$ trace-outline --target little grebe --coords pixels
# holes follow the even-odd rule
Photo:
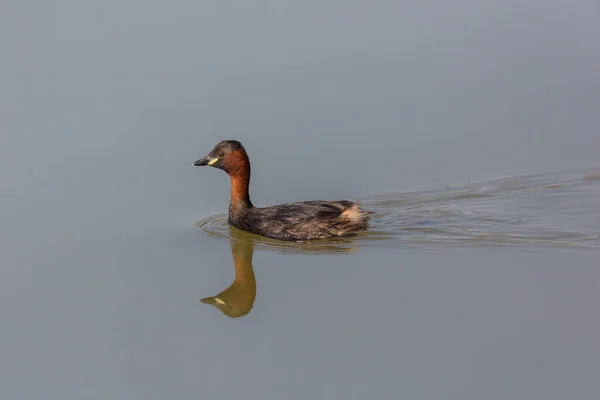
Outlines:
[[[195,166],[210,166],[224,170],[231,178],[231,193],[228,217],[228,223],[237,228],[271,238],[283,240],[304,240],[333,238],[351,235],[358,231],[367,229],[368,225],[370,212],[361,209],[357,203],[348,200],[334,201],[307,201],[290,203],[262,208],[254,207],[249,198],[250,162],[247,154],[240,141],[229,140],[219,142],[207,156],[195,162]]]

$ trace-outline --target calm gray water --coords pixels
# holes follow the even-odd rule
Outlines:
[[[597,397],[600,366],[600,177],[599,148],[600,60],[597,2],[457,2],[447,3],[338,2],[108,1],[92,3],[71,0],[18,2],[8,0],[0,8],[0,321],[0,399],[8,399],[367,399],[561,399]],[[229,183],[222,171],[191,166],[221,139],[239,139],[245,144],[253,165],[251,196],[257,206],[298,200],[354,198],[375,212],[372,230],[351,240],[295,245],[277,243],[233,230],[224,223]]]

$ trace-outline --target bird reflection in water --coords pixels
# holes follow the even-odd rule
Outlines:
[[[268,249],[288,253],[304,254],[317,252],[330,253],[346,253],[355,251],[356,247],[349,247],[348,242],[328,243],[321,242],[317,245],[281,243],[278,247],[277,241],[265,239],[253,234],[242,231],[230,226],[229,233],[230,243],[235,272],[235,277],[230,286],[216,295],[200,299],[201,303],[212,305],[218,309],[225,315],[231,318],[237,318],[248,314],[253,307],[256,296],[256,281],[252,262],[255,244],[264,249]]]
[[[215,296],[203,298],[201,302],[205,304],[209,304],[214,306],[227,316],[233,318],[241,317],[249,313],[253,306],[256,296],[256,281],[252,263],[254,244],[251,238],[243,237],[244,235],[234,233],[232,228],[232,234],[230,242],[235,271],[235,278],[230,286]]]

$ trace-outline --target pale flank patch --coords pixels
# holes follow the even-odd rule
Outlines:
[[[341,219],[343,219],[354,222],[359,222],[363,217],[358,205],[354,203],[354,205],[344,211],[340,216]]]

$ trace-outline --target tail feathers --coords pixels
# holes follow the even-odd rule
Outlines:
[[[360,206],[356,203],[352,203],[352,205],[344,210],[340,215],[339,219],[361,226],[366,226],[368,222],[371,212],[366,211],[360,208]]]

